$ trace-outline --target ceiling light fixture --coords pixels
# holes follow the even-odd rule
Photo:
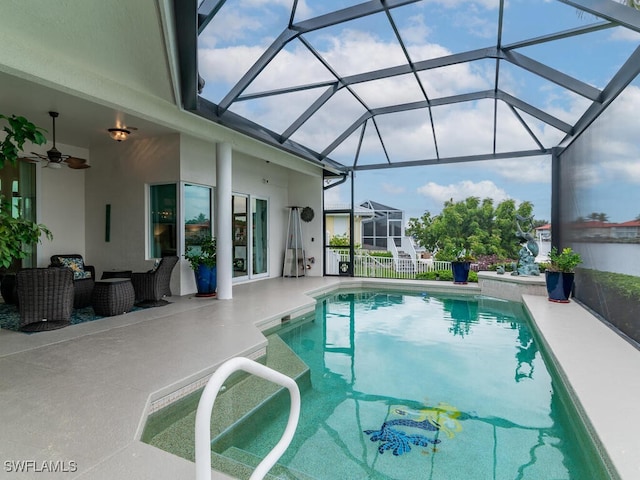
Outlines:
[[[121,128],[110,128],[108,130],[112,139],[119,142],[124,141],[129,137],[127,136],[131,133],[129,130]]]

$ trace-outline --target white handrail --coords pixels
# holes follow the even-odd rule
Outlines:
[[[219,367],[208,382],[201,396],[196,413],[195,428],[195,448],[196,480],[211,480],[211,436],[210,425],[213,406],[217,395],[224,382],[235,371],[242,370],[285,387],[289,390],[291,401],[289,419],[282,437],[272,450],[258,465],[249,480],[262,480],[269,471],[284,453],[291,442],[297,427],[300,411],[300,395],[298,387],[294,380],[278,372],[252,360],[242,357],[236,357],[227,361]]]

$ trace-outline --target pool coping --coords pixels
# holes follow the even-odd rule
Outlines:
[[[530,315],[546,346],[545,350],[553,357],[554,362],[587,420],[588,425],[596,435],[598,442],[621,479],[640,479],[640,440],[635,429],[626,427],[640,425],[640,410],[638,406],[640,398],[640,351],[619,334],[574,300],[567,304],[550,303],[546,297],[523,295],[523,303]]]

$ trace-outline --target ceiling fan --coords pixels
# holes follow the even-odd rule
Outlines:
[[[36,157],[31,157],[21,158],[21,160],[31,163],[43,161],[47,162],[45,167],[54,168],[61,168],[61,164],[66,164],[69,168],[76,169],[85,169],[91,167],[86,163],[86,159],[79,158],[63,154],[56,148],[56,140],[55,121],[59,114],[58,112],[50,111],[49,114],[52,118],[53,126],[53,147],[44,155],[34,152],[30,152]]]

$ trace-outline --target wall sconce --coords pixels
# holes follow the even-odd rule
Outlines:
[[[124,141],[129,137],[127,136],[131,133],[129,130],[121,128],[111,128],[109,129],[108,130],[110,135],[112,139],[119,142]]]

